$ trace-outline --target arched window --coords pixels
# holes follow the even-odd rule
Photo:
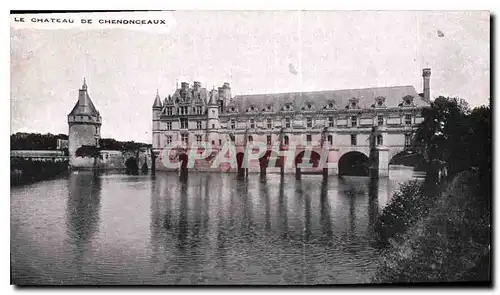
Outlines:
[[[377,145],[383,145],[383,136],[381,135],[377,135]]]
[[[289,145],[289,137],[285,135],[284,138],[284,145]]]
[[[248,136],[248,142],[253,142],[253,136],[249,135],[251,136]]]

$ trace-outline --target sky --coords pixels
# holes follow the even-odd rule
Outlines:
[[[156,30],[117,28],[110,26],[54,28],[34,24],[22,27],[11,24],[11,132],[68,133],[67,115],[76,103],[83,78],[87,81],[89,95],[103,118],[101,137],[151,143],[152,106],[157,90],[162,99],[173,92],[177,83],[200,81],[205,88],[220,87],[225,81],[230,83],[233,95],[263,93],[307,91],[409,85],[413,85],[418,92],[422,92],[422,68],[431,67],[431,97],[440,95],[463,98],[472,106],[488,104],[490,93],[490,12],[442,12],[308,11],[176,11],[142,15],[151,18],[163,17],[168,20],[168,29]],[[117,13],[106,13],[99,16],[115,18]]]

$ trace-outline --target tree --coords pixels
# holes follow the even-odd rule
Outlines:
[[[491,134],[490,107],[481,107],[470,110],[469,106],[464,100],[456,98],[449,98],[440,96],[431,103],[431,107],[422,111],[424,121],[419,125],[414,138],[414,145],[416,149],[424,158],[429,168],[431,164],[432,160],[444,161],[448,164],[450,176],[462,171],[472,167],[477,167],[483,169],[487,167],[487,163],[491,161]]]

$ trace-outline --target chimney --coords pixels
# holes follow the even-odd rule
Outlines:
[[[223,96],[226,101],[229,101],[231,98],[231,91],[230,84],[228,82],[224,82],[222,89],[223,89]]]
[[[196,92],[200,90],[199,89],[201,88],[201,83],[197,81],[194,81],[193,86],[193,87]]]
[[[185,82],[181,82],[181,90],[186,91],[189,89],[189,83]]]
[[[422,76],[423,78],[423,95],[424,101],[429,102],[430,102],[430,83],[431,69],[429,68],[425,68],[424,67]]]

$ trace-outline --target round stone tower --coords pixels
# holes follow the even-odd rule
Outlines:
[[[82,87],[79,91],[79,95],[78,100],[72,111],[68,114],[69,136],[68,148],[71,167],[80,168],[88,168],[92,166],[94,162],[94,160],[90,158],[77,158],[75,154],[77,149],[83,146],[88,146],[99,147],[100,131],[102,120],[98,110],[96,109],[89,96],[87,90],[86,80],[84,79]]]

